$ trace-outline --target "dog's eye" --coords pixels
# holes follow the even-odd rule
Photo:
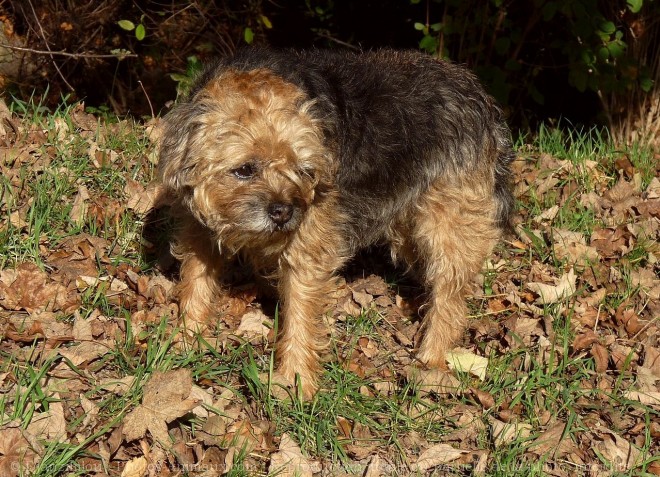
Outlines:
[[[240,179],[245,180],[252,178],[256,173],[256,168],[253,164],[247,163],[237,168],[232,170],[232,172],[236,177]]]

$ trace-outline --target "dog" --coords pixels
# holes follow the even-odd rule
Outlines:
[[[418,273],[429,295],[422,323],[423,337],[416,356],[424,365],[446,369],[445,354],[466,329],[466,292],[509,223],[513,202],[510,184],[511,136],[501,110],[466,68],[416,52],[382,50],[370,52],[304,51],[247,48],[211,64],[196,80],[187,98],[166,115],[159,155],[158,176],[165,190],[173,197],[180,224],[171,250],[182,263],[177,291],[181,315],[201,323],[212,314],[230,263],[239,258],[261,276],[275,278],[281,303],[276,352],[279,377],[288,384],[298,384],[305,398],[316,393],[320,369],[319,355],[328,341],[322,318],[336,273],[360,250],[375,244],[388,244],[393,260]]]

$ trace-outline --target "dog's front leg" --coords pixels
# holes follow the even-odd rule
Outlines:
[[[213,305],[217,300],[220,290],[221,271],[223,267],[223,261],[217,244],[206,229],[197,223],[191,222],[187,226],[182,228],[177,235],[173,253],[181,261],[180,280],[176,288],[181,316],[186,320],[186,327],[192,330],[206,328],[209,316],[213,310]]]
[[[282,304],[279,323],[280,328],[277,344],[278,371],[287,384],[295,384],[298,374],[304,398],[310,398],[318,388],[318,379],[321,368],[319,356],[328,343],[327,330],[322,317],[328,304],[329,295],[335,285],[334,274],[345,262],[349,257],[345,250],[345,241],[337,222],[329,219],[335,215],[316,210],[311,210],[281,259],[279,291]]]

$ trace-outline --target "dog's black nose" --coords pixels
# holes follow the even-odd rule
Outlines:
[[[291,204],[277,203],[271,203],[268,209],[268,215],[278,226],[282,226],[286,224],[291,218],[293,214],[293,207]]]

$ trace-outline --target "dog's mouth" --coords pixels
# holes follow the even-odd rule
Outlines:
[[[258,235],[275,236],[288,235],[295,231],[299,226],[302,220],[303,215],[303,211],[302,207],[294,203],[274,202],[264,206],[254,207],[249,213],[243,214],[241,223],[236,223],[237,229],[243,229],[246,233]]]

